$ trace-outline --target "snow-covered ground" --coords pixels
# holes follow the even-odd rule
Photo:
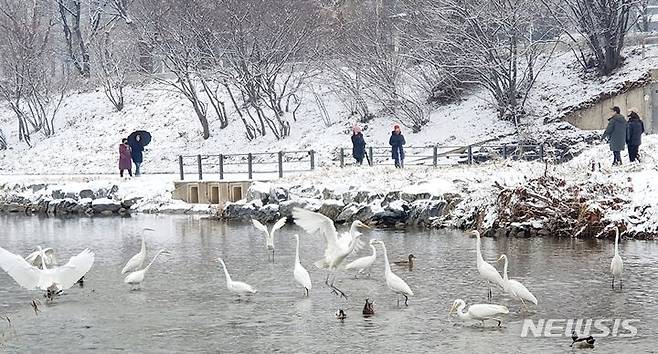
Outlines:
[[[211,118],[211,138],[202,140],[199,124],[188,101],[180,94],[155,85],[126,88],[126,105],[123,111],[116,113],[100,89],[91,92],[71,93],[65,100],[55,120],[56,134],[46,139],[35,133],[32,149],[17,140],[15,117],[6,105],[0,106],[0,127],[7,136],[10,150],[0,151],[0,174],[85,174],[116,173],[119,141],[134,130],[145,129],[153,133],[153,142],[147,147],[143,169],[148,172],[176,173],[176,155],[214,154],[313,149],[317,151],[317,165],[327,164],[335,160],[337,147],[350,145],[349,130],[356,120],[348,114],[329,83],[314,83],[313,88],[322,98],[333,123],[326,127],[309,88],[301,95],[303,104],[297,113],[298,122],[291,122],[292,136],[278,141],[270,134],[250,142],[245,139],[241,123],[227,102],[227,107],[231,122],[226,129],[220,130],[218,121]],[[545,68],[529,98],[528,105],[529,118],[523,123],[530,128],[529,135],[544,128],[546,137],[554,132],[551,127],[542,127],[543,118],[557,115],[564,108],[582,102],[603,91],[612,89],[621,82],[638,78],[648,69],[657,66],[658,47],[652,46],[643,59],[636,48],[628,49],[625,67],[611,77],[598,79],[584,78],[570,53],[559,53]],[[498,120],[484,93],[474,92],[461,101],[450,105],[434,107],[429,124],[418,133],[403,129],[408,145],[417,146],[440,144],[447,145],[470,144],[498,137],[510,136],[516,131],[510,123]],[[396,118],[375,109],[377,117],[366,125],[365,134],[368,144],[374,146],[386,146],[392,125],[398,122]]]

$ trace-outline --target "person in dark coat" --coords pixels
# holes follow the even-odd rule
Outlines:
[[[135,165],[135,176],[141,176],[140,166],[143,161],[143,152],[144,148],[141,142],[141,138],[138,134],[133,142],[130,143],[131,153],[132,160]]]
[[[406,143],[404,137],[401,133],[400,126],[396,124],[389,140],[389,143],[392,147],[392,159],[394,160],[396,168],[404,168],[404,151],[403,147]]]
[[[612,116],[608,120],[607,128],[603,134],[603,138],[608,140],[610,149],[613,153],[613,165],[622,165],[621,156],[621,151],[625,150],[627,131],[627,122],[623,115],[620,114],[620,108],[616,106],[611,109]]]
[[[628,111],[630,112],[628,121],[627,134],[626,140],[630,161],[631,162],[637,161],[640,162],[639,155],[639,147],[641,144],[641,137],[645,130],[643,122],[637,113],[637,108],[632,108]]]
[[[365,151],[366,143],[363,136],[362,131],[360,126],[356,125],[352,128],[353,134],[351,139],[353,146],[353,156],[357,163],[357,164],[362,165],[365,155]]]
[[[129,175],[132,177],[132,171],[131,152],[131,148],[128,143],[128,139],[124,138],[119,146],[119,163],[120,177],[124,177],[124,170],[127,170]]]

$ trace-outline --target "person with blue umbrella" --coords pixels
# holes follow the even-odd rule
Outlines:
[[[143,155],[144,147],[150,143],[151,138],[151,134],[143,130],[139,130],[132,133],[128,136],[128,142],[131,148],[131,156],[132,160],[136,167],[135,172],[136,177],[141,175],[141,171],[140,168],[143,161]]]

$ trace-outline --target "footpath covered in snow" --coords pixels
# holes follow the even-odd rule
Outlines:
[[[611,155],[606,145],[594,146],[569,162],[555,165],[546,163],[499,160],[472,166],[427,167],[415,166],[400,170],[388,166],[339,168],[326,166],[314,171],[265,182],[254,182],[244,200],[226,205],[221,210],[209,205],[189,204],[172,199],[174,175],[154,175],[131,179],[103,176],[28,177],[24,176],[0,177],[0,210],[4,212],[105,215],[133,212],[211,214],[229,220],[246,220],[254,218],[267,222],[291,215],[292,207],[301,207],[320,212],[339,222],[349,222],[358,219],[380,227],[398,227],[402,226],[478,228],[491,235],[521,237],[542,236],[571,237],[605,237],[612,234],[612,226],[617,225],[630,236],[638,238],[652,238],[658,234],[658,186],[651,182],[657,180],[658,137],[647,136],[641,150],[643,163],[611,168]]]

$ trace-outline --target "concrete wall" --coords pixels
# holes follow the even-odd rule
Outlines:
[[[211,204],[217,204],[222,207],[226,202],[235,202],[246,197],[247,192],[251,184],[251,181],[234,181],[230,182],[222,181],[176,181],[173,193],[173,199],[181,200],[188,203]]]
[[[654,114],[655,108],[658,108],[658,96],[655,91],[658,90],[658,84],[652,83],[642,87],[633,89],[623,94],[604,100],[589,108],[574,112],[566,116],[565,120],[579,128],[589,130],[601,130],[606,128],[608,119],[612,114],[609,109],[614,106],[620,107],[623,115],[627,117],[629,108],[634,107],[638,109],[638,113],[644,122],[646,131],[653,134],[658,128],[657,116]],[[655,106],[652,102],[656,102]]]

